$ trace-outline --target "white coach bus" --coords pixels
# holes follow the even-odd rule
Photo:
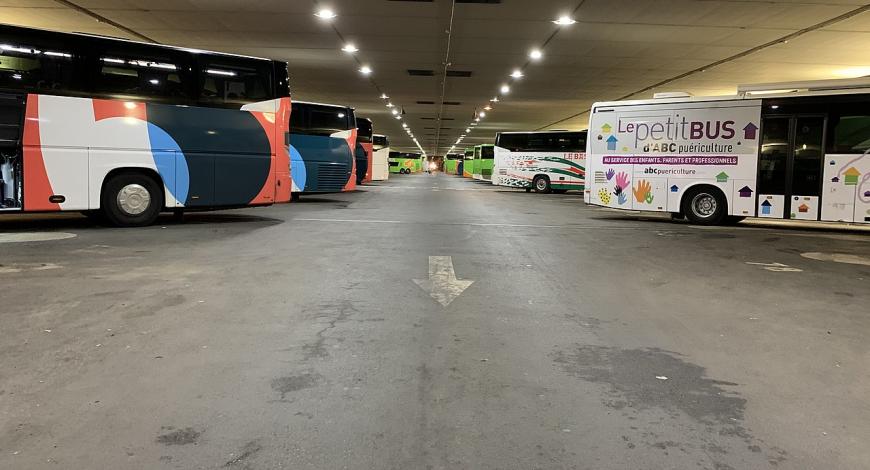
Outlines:
[[[870,78],[740,86],[735,96],[697,98],[683,93],[660,94],[651,100],[594,103],[591,112],[587,153],[589,174],[585,199],[592,204],[621,209],[670,212],[697,224],[734,223],[748,217],[870,223]]]
[[[586,167],[586,149],[587,131],[546,131],[544,132],[502,132],[497,134],[495,146],[495,157],[492,182],[496,185],[525,189],[529,192],[534,189],[537,193],[563,193],[569,190],[584,190]]]
[[[376,134],[373,137],[373,154],[372,173],[371,178],[375,181],[383,181],[389,179],[389,164],[388,159],[390,151],[388,136]]]

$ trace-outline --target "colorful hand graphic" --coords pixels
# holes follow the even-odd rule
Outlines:
[[[610,195],[607,189],[605,188],[601,188],[598,193],[599,198],[603,204],[608,205],[610,204],[610,199],[611,201]]]
[[[615,175],[615,171],[613,169],[609,169],[605,174],[607,181],[610,181],[613,177]]]
[[[624,172],[620,172],[620,173],[616,175],[616,182],[617,186],[623,189],[627,188],[629,185],[629,178],[628,174]]]
[[[642,203],[644,202],[651,203],[652,199],[651,188],[651,183],[645,180],[639,180],[636,187],[632,190],[635,198],[637,202]]]
[[[618,197],[617,201],[619,205],[625,204],[627,201],[627,197],[628,197],[626,192],[621,192],[618,196]]]

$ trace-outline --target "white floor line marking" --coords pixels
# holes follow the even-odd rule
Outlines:
[[[325,222],[359,223],[379,223],[400,224],[407,222],[392,220],[375,220],[353,219],[342,219],[320,218],[296,218],[291,220],[302,221]]]

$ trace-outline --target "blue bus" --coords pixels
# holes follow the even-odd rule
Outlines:
[[[290,122],[290,160],[293,198],[297,200],[300,194],[331,193],[354,190],[356,185],[355,162],[354,154],[356,148],[357,126],[353,108],[344,106],[293,101]]]

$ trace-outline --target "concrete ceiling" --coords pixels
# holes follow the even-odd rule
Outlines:
[[[137,33],[161,43],[284,59],[290,63],[292,93],[296,99],[354,105],[359,116],[373,118],[376,132],[390,135],[394,147],[412,151],[415,147],[379,97],[383,91],[406,112],[404,119],[429,154],[444,154],[471,121],[475,110],[483,109],[516,67],[523,67],[532,48],[542,47],[544,58],[525,67],[525,77],[512,83],[512,88],[461,145],[491,142],[498,130],[583,129],[589,116],[585,112],[592,102],[626,97],[647,98],[655,91],[687,91],[699,95],[733,93],[738,84],[870,75],[870,15],[866,2],[855,0],[814,1],[810,0],[504,0],[479,3],[445,0],[326,0],[319,2],[293,0],[0,0],[0,22],[65,31],[77,31],[139,39]],[[329,7],[339,15],[329,23],[312,16],[321,7]],[[565,12],[574,16],[578,23],[562,28],[551,21]],[[451,71],[471,71],[471,77],[443,77],[445,60]],[[361,49],[355,56],[340,51],[343,38]],[[370,65],[374,72],[369,80],[358,73],[359,63]],[[410,76],[408,69],[433,70],[434,76]],[[417,104],[442,101],[462,103],[458,105]]]

